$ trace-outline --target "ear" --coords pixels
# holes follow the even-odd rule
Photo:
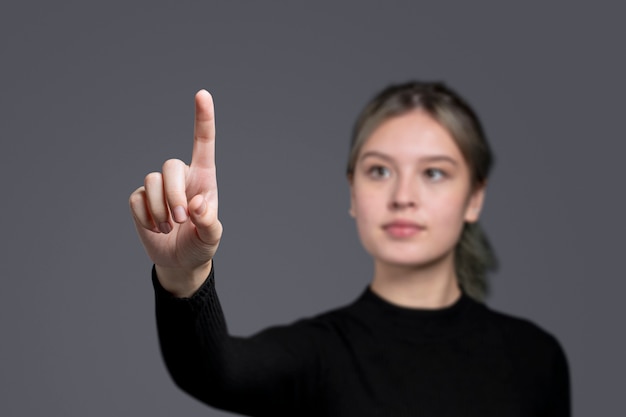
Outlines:
[[[477,186],[472,192],[469,199],[465,214],[465,221],[469,223],[473,223],[478,221],[484,202],[486,190],[486,182]]]
[[[356,218],[356,216],[353,205],[353,200],[351,197],[351,202],[350,207],[348,212],[352,218]]]

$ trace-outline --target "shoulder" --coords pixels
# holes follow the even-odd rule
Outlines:
[[[496,330],[507,340],[523,348],[527,348],[553,350],[562,350],[561,346],[557,339],[553,334],[531,320],[494,310],[487,306],[483,306],[483,314],[490,325]]]
[[[499,339],[503,346],[510,354],[514,361],[524,366],[528,366],[534,369],[540,369],[544,372],[551,374],[562,374],[567,378],[568,366],[565,352],[560,342],[552,333],[530,320],[494,310],[483,305],[483,315],[489,329]]]
[[[570,372],[565,350],[556,337],[551,333],[530,320],[493,310],[488,307],[484,306],[483,313],[488,326],[500,341],[502,349],[513,367],[518,384],[525,392],[540,395],[541,403],[545,405],[545,409],[550,411],[545,415],[562,416],[570,416]]]

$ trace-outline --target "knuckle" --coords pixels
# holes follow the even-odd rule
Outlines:
[[[155,185],[161,182],[162,180],[162,174],[158,172],[154,172],[147,174],[144,181],[144,186],[147,187]]]
[[[182,161],[182,160],[174,158],[172,158],[167,160],[163,163],[162,170],[165,171],[173,169],[177,169],[186,164]]]
[[[143,197],[144,189],[146,189],[142,186],[143,187],[140,187],[132,193],[129,197],[129,204],[131,208],[135,207],[138,205],[143,203]]]

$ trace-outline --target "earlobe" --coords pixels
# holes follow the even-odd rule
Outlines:
[[[484,203],[485,193],[485,185],[481,185],[473,192],[471,196],[466,210],[465,217],[465,221],[469,223],[473,223],[478,221]]]

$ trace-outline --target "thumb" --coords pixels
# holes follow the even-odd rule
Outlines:
[[[214,206],[208,203],[207,199],[200,193],[191,199],[188,206],[190,219],[194,225],[195,225],[198,237],[204,244],[214,246],[218,244],[221,238],[223,228],[217,217],[217,207]]]

